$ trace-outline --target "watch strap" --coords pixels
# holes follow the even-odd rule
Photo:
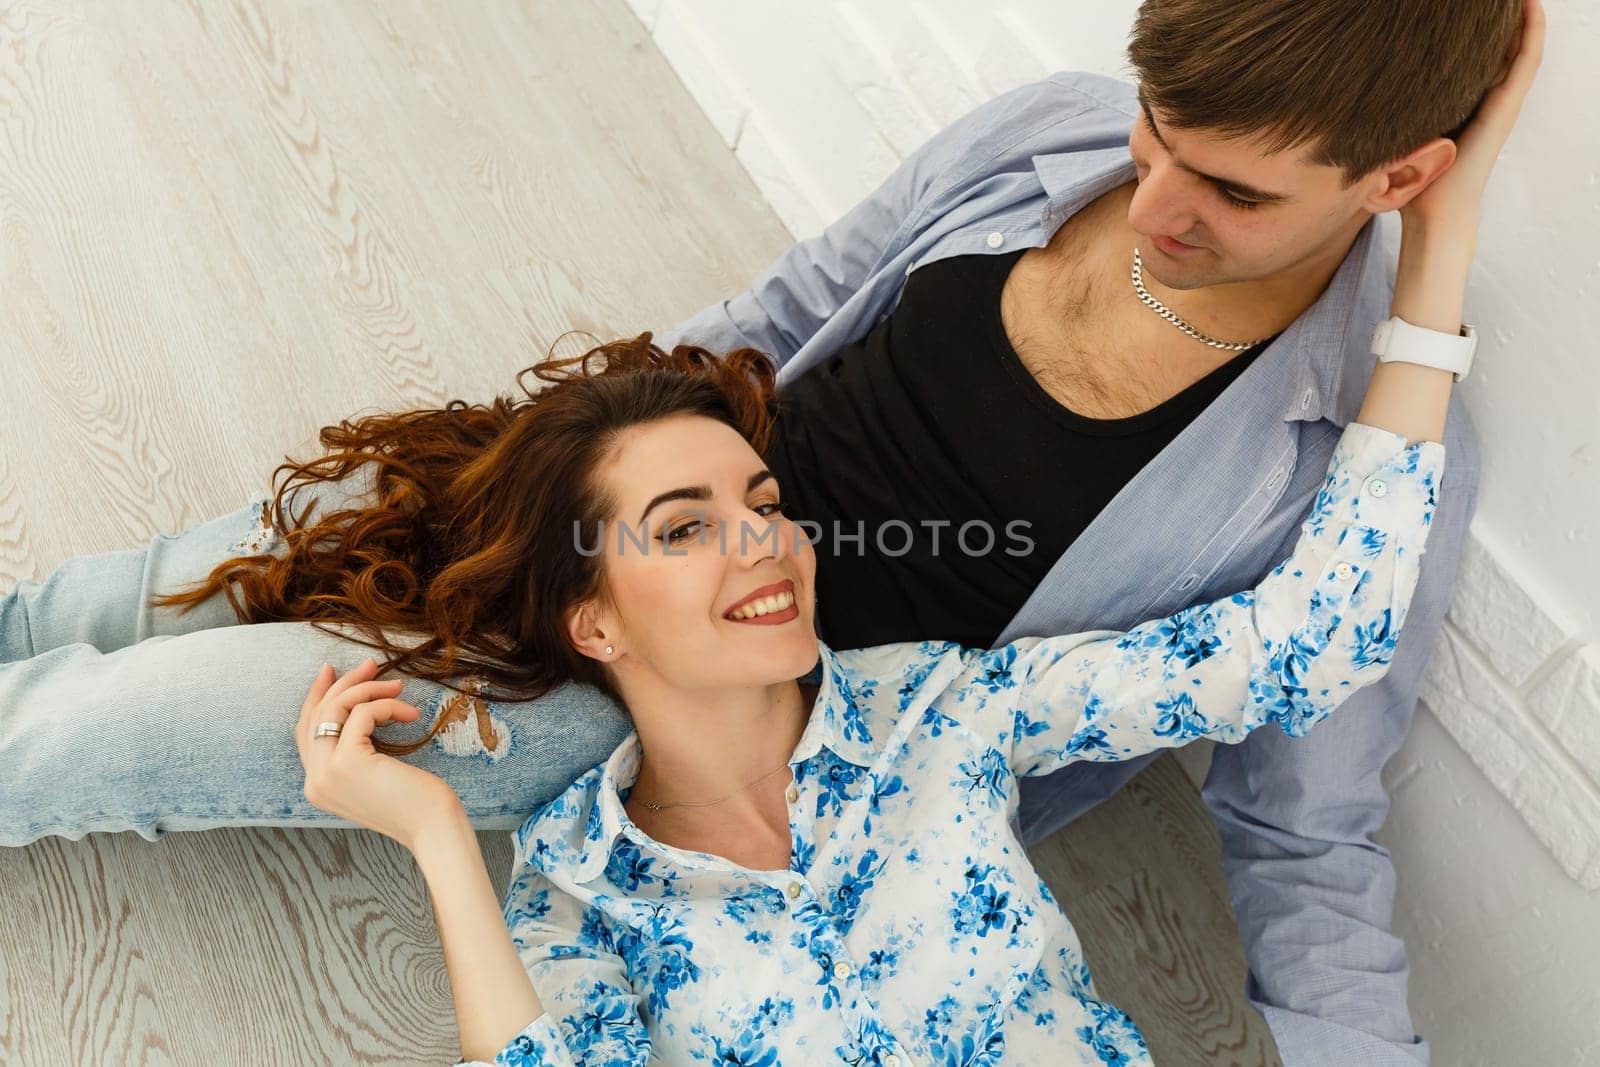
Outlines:
[[[1413,325],[1398,317],[1391,317],[1379,323],[1373,335],[1371,351],[1378,356],[1380,362],[1409,362],[1452,372],[1456,381],[1462,380],[1470,369],[1476,346],[1476,330],[1471,324],[1463,324],[1458,336]]]

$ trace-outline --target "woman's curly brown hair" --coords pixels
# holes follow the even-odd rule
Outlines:
[[[475,690],[484,700],[530,701],[569,681],[592,684],[621,704],[602,667],[571,645],[564,623],[566,608],[588,597],[606,598],[601,554],[578,552],[576,534],[611,519],[615,506],[594,475],[620,435],[630,427],[678,414],[700,414],[732,426],[761,454],[767,449],[776,408],[775,365],[763,352],[745,347],[719,357],[704,348],[682,344],[664,352],[645,334],[593,347],[579,356],[535,364],[516,375],[525,398],[498,395],[489,405],[450,400],[445,407],[367,416],[321,428],[318,439],[328,452],[306,463],[287,462],[274,469],[270,514],[288,552],[235,557],[217,565],[198,587],[152,598],[151,606],[189,607],[222,592],[242,623],[304,621],[380,651],[379,672],[392,669],[463,692],[454,680],[471,674],[489,684]],[[375,465],[374,498],[304,525],[315,497],[294,517],[286,514],[285,495],[317,483],[342,481],[367,464]],[[376,749],[397,756],[422,748],[444,724],[442,715],[425,738],[403,745],[373,739]],[[421,639],[403,648],[389,635],[404,632]],[[530,390],[521,380],[529,371],[548,385]],[[328,629],[327,624],[351,626],[361,637]]]

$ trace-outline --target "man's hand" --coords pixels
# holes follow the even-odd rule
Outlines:
[[[401,680],[371,680],[377,665],[370,657],[336,681],[333,667],[323,664],[308,693],[294,734],[306,775],[304,795],[315,806],[389,837],[412,849],[420,831],[462,806],[453,789],[440,777],[375,750],[370,737],[377,724],[392,721],[412,721],[420,715],[420,710],[393,697],[400,691]],[[340,722],[344,727],[337,737],[313,737],[318,722]]]
[[[1546,20],[1541,0],[1526,0],[1520,43],[1500,79],[1488,90],[1472,122],[1456,141],[1457,153],[1454,162],[1429,186],[1400,210],[1403,232],[1443,233],[1465,233],[1475,238],[1483,193],[1491,170],[1514,125],[1543,57]]]

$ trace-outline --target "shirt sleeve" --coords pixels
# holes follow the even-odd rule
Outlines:
[[[649,1061],[653,1045],[638,1010],[640,998],[633,992],[624,961],[615,953],[612,938],[593,910],[551,884],[534,866],[521,864],[503,909],[515,946],[545,1010],[501,1050],[492,1062],[458,1060],[456,1067],[633,1067]]]
[[[737,295],[713,303],[653,339],[668,351],[676,344],[695,344],[719,353],[750,346],[767,353],[782,368],[903,244],[937,179],[961,163],[971,164],[974,144],[1011,116],[1041,113],[1040,101],[1061,99],[1059,87],[1049,79],[1016,88],[981,104],[935,134],[898,164],[876,189],[820,233],[797,242]]]
[[[955,683],[977,697],[975,719],[983,722],[1017,776],[1045,774],[1075,760],[1117,761],[1205,736],[1232,743],[1269,721],[1294,738],[1304,734],[1353,692],[1384,677],[1416,583],[1443,466],[1444,446],[1430,441],[1407,446],[1402,436],[1353,422],[1341,438],[1293,553],[1252,589],[1128,629],[1020,639],[993,650],[965,650],[967,677]]]
[[[1400,749],[1412,725],[1419,682],[1437,640],[1475,507],[1480,471],[1475,440],[1456,397],[1444,437],[1450,457],[1406,624],[1384,679],[1356,694],[1304,741],[1291,741],[1275,731],[1258,731],[1242,744],[1217,747],[1202,793],[1220,831],[1222,861],[1249,968],[1248,995],[1273,1032],[1283,1062],[1298,1067],[1426,1065],[1431,1046],[1417,1034],[1407,1000],[1406,945],[1392,930],[1396,875],[1389,852],[1375,843],[1391,807],[1381,770]]]

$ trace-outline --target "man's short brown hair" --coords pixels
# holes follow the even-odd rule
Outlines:
[[[1142,98],[1172,128],[1210,130],[1224,136],[1263,136],[1270,152],[1311,144],[1315,162],[1344,168],[1346,185],[1436,137],[1459,135],[1519,41],[1523,0],[1145,0],[1137,13],[1128,53],[1140,80]]]

